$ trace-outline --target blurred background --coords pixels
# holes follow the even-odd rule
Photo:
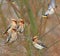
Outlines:
[[[60,29],[59,20],[58,20],[60,17],[60,10],[59,12],[60,8],[60,0],[56,0],[56,3],[57,7],[54,14],[50,16],[47,17],[49,18],[42,18],[42,14],[43,16],[48,7],[48,5],[50,1],[51,0],[0,0],[0,56],[60,56]],[[5,45],[4,42],[5,41],[7,37],[3,35],[3,33],[7,28],[12,18],[13,19],[20,19],[21,17],[24,21],[26,26],[25,25],[25,30],[23,34],[18,35],[18,38],[14,43]],[[32,41],[31,40],[33,36],[36,36],[37,35],[39,36],[39,40],[40,40],[49,48],[41,50],[37,50],[32,44]]]

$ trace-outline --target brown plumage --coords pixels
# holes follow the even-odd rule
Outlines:
[[[10,24],[4,33],[5,34],[9,34],[10,33],[12,29],[17,29],[17,23],[16,19],[12,19]]]
[[[17,38],[17,20],[16,19],[12,19],[10,25],[9,26],[4,33],[5,35],[6,33],[7,37],[6,43],[15,41]]]
[[[7,38],[6,42],[4,43],[11,43],[15,41],[16,41],[17,37],[17,30],[16,29],[12,29],[11,32]]]

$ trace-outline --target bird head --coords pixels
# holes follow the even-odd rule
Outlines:
[[[34,41],[38,40],[38,36],[34,36],[32,40]]]
[[[10,20],[15,23],[16,24],[17,24],[17,20],[15,19]]]
[[[19,21],[17,22],[24,24],[24,20],[23,19],[19,19]]]

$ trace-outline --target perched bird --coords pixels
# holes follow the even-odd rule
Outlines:
[[[38,36],[34,36],[32,40],[33,44],[34,47],[41,50],[41,49],[46,48],[47,48],[39,39],[38,41]]]
[[[12,19],[10,24],[4,33],[5,34],[10,34],[12,29],[17,29],[17,23],[16,19]]]
[[[48,5],[48,10],[46,11],[44,16],[42,17],[48,17],[46,16],[54,14],[55,10],[54,10],[56,7],[55,1],[56,2],[55,0],[51,0],[49,6]]]
[[[19,19],[18,22],[18,27],[17,31],[21,33],[23,32],[25,27],[24,20],[23,19]]]
[[[12,29],[10,34],[9,34],[5,43],[11,43],[15,41],[16,41],[17,37],[17,30],[16,29]]]

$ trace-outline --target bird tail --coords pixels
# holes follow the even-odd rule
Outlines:
[[[46,48],[47,48],[47,46],[42,44],[43,47]]]
[[[12,36],[9,36],[6,41],[5,44],[9,42],[11,37]]]

